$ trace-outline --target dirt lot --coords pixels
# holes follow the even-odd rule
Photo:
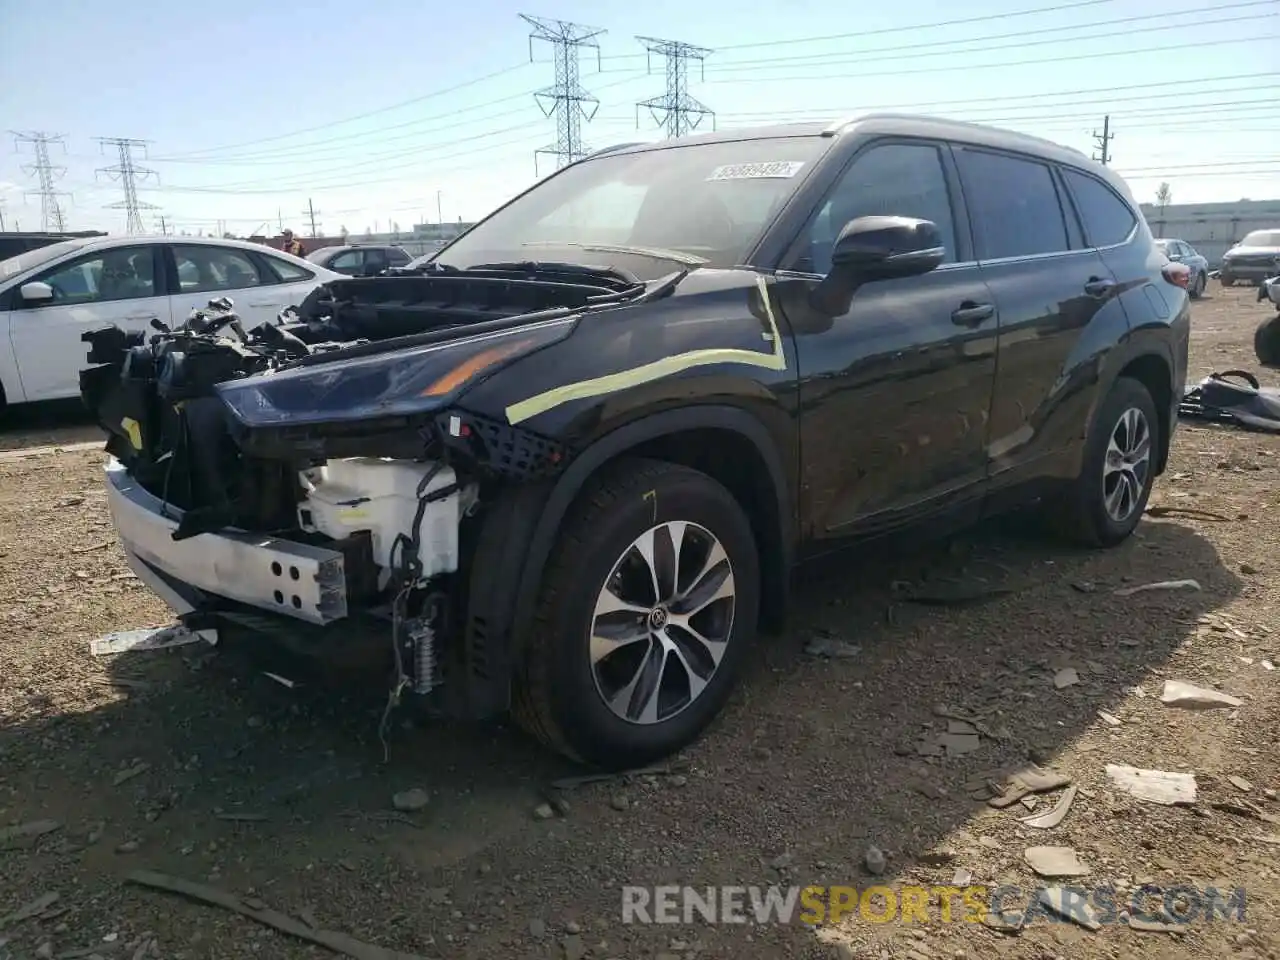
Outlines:
[[[325,950],[220,909],[123,882],[128,871],[147,869],[200,882],[367,942],[429,958],[907,957],[922,958],[1280,957],[1280,671],[1280,438],[1183,425],[1152,504],[1182,509],[1147,521],[1129,544],[1109,553],[1066,552],[1019,532],[1014,523],[904,555],[851,557],[805,579],[788,634],[763,641],[741,690],[715,729],[664,773],[583,785],[564,793],[562,813],[536,817],[546,783],[573,772],[505,728],[457,728],[396,720],[386,763],[376,734],[382,691],[354,676],[285,689],[241,656],[195,647],[93,659],[88,641],[108,631],[165,623],[165,609],[131,577],[111,535],[94,450],[0,456],[0,827],[53,820],[52,832],[0,844],[0,957],[288,958],[327,955]],[[1041,884],[1119,885],[1123,902],[1142,884],[1246,887],[1245,919],[1195,919],[1170,934],[1109,922],[1096,930],[1039,916],[1017,933],[942,919],[935,903],[928,923],[877,923],[859,915],[816,931],[804,925],[623,924],[622,885],[951,885],[963,870],[978,884],[1015,884],[1004,906],[1018,910]],[[1262,311],[1250,290],[1213,291],[1196,306],[1192,374],[1255,365],[1249,343]],[[1068,776],[1080,789],[1060,826],[1037,830],[1020,822],[1028,804],[993,809],[984,783],[1031,761]],[[1194,774],[1200,795],[1190,806],[1162,806],[1122,794],[1103,773],[1107,763]],[[889,604],[894,581],[947,585],[949,579],[1010,591],[964,608]],[[1023,858],[1027,846],[1072,846],[1090,872],[1076,881],[1039,880]],[[1172,678],[1226,691],[1244,701],[1240,707],[1194,711],[1160,703],[1161,686]],[[974,720],[982,736],[956,739],[963,756],[921,756],[919,738],[948,730],[944,712]],[[38,426],[0,439],[8,448],[91,438],[81,424],[68,431]],[[805,653],[815,636],[858,644],[857,654],[831,660]],[[1115,595],[1118,588],[1193,577],[1202,588]],[[396,813],[391,797],[417,787],[430,797],[418,812]],[[46,893],[59,896],[30,919],[7,917]],[[867,872],[872,845],[888,859],[881,877]],[[1062,791],[1028,799],[1037,814],[1048,812]]]

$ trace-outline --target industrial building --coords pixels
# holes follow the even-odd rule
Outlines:
[[[1154,204],[1142,204],[1142,209],[1155,236],[1174,238],[1187,242],[1210,261],[1211,266],[1217,267],[1224,252],[1251,231],[1261,229],[1280,229],[1280,200],[1241,200],[1224,203],[1174,204],[1161,208]]]

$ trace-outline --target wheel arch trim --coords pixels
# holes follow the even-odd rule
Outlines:
[[[766,588],[784,588],[794,555],[796,523],[789,483],[783,462],[765,425],[751,413],[739,407],[709,404],[652,414],[630,422],[600,437],[573,460],[548,493],[533,531],[517,583],[510,638],[513,654],[523,648],[543,575],[554,545],[557,532],[576,499],[599,468],[647,442],[690,430],[719,429],[737,434],[750,443],[766,467],[775,497],[779,530],[775,531],[783,552],[780,567],[784,583],[768,584]]]

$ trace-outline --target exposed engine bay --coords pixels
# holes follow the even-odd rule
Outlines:
[[[561,470],[568,452],[544,437],[463,411],[447,402],[459,381],[458,360],[482,355],[453,346],[479,333],[535,329],[541,320],[572,320],[586,312],[645,296],[648,285],[617,271],[568,265],[499,264],[484,268],[333,281],[272,322],[245,331],[230,299],[213,300],[175,330],[153,320],[152,331],[98,330],[85,334],[89,365],[80,376],[82,398],[108,432],[107,450],[119,464],[114,476],[108,469],[113,518],[135,571],[143,563],[183,596],[184,623],[237,622],[249,629],[299,634],[306,644],[361,624],[390,637],[398,679],[393,689],[428,693],[441,683],[441,635],[467,601],[464,568],[470,525],[497,484],[535,480]],[[524,346],[565,334],[553,331],[520,336]],[[388,400],[391,386],[412,401]]]

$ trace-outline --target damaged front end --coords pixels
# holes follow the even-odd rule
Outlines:
[[[82,398],[108,433],[106,478],[111,515],[132,569],[173,609],[184,625],[212,639],[225,629],[272,637],[298,652],[322,657],[355,646],[392,652],[396,692],[410,688],[452,714],[487,715],[505,707],[506,667],[472,669],[486,639],[468,628],[472,569],[480,542],[495,542],[488,510],[514,484],[532,485],[560,471],[569,452],[552,440],[466,409],[461,400],[470,386],[516,360],[566,340],[584,313],[641,296],[644,285],[606,272],[588,276],[515,277],[505,268],[333,282],[275,323],[244,332],[229,301],[216,301],[178,329],[131,333],[112,327],[86,334],[89,366],[80,375]]]

